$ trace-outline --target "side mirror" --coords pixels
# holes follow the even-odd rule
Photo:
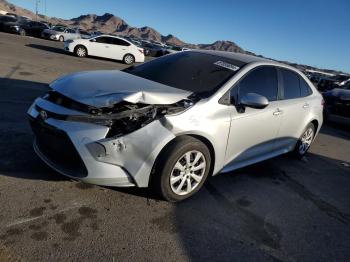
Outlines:
[[[247,93],[249,94],[244,95],[240,101],[240,104],[244,106],[253,108],[258,109],[262,109],[266,107],[269,103],[268,99],[264,96],[254,93]]]

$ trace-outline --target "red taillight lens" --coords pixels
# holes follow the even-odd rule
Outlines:
[[[322,99],[321,104],[323,107],[325,104],[325,103],[324,99]]]
[[[140,53],[144,54],[144,50],[142,49],[138,49]]]

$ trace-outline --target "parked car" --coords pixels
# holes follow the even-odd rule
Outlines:
[[[324,111],[325,115],[325,119],[332,121],[350,125],[350,82],[346,82],[348,83],[342,88],[336,88],[326,92],[323,95],[325,102],[325,107]]]
[[[54,26],[53,28],[44,30],[42,34],[42,37],[48,39],[63,42],[69,40],[79,39],[82,37],[77,29],[68,28],[63,26]]]
[[[79,31],[78,31],[80,35],[80,38],[87,39],[91,38],[92,36],[92,34],[87,31],[79,29]]]
[[[145,55],[149,56],[158,57],[162,56],[168,53],[165,47],[159,45],[144,41],[142,41],[142,47],[145,51]]]
[[[324,92],[330,90],[334,88],[334,85],[336,81],[334,78],[328,77],[322,77],[324,78],[320,78],[319,83],[318,81],[317,87],[320,92]]]
[[[189,51],[190,49],[183,47],[172,45],[166,45],[166,47],[165,45],[166,49],[165,53],[167,54],[179,52],[184,51]]]
[[[4,16],[0,16],[0,31],[4,31],[4,28],[7,23],[12,23],[17,21],[17,18],[12,16],[8,16],[6,15]]]
[[[49,28],[48,27],[47,25],[39,22],[27,20],[17,20],[16,22],[8,23],[6,23],[4,27],[4,31],[11,33],[19,34],[23,36],[29,35],[37,37],[40,37],[43,31]]]
[[[166,54],[174,53],[182,51],[182,47],[171,45],[167,45],[165,46],[166,50]]]
[[[319,91],[326,91],[331,90],[335,88],[343,88],[347,83],[350,79],[350,76],[348,75],[340,74],[332,77],[324,78],[322,78],[320,79],[317,86],[318,86]]]
[[[91,37],[93,37],[103,35],[103,33],[99,31],[92,31],[91,33]]]
[[[167,55],[140,65],[122,70],[81,72],[62,77],[50,84],[51,90],[45,96],[37,98],[28,111],[30,121],[35,134],[34,149],[41,159],[54,169],[66,176],[89,183],[108,186],[125,186],[151,187],[169,201],[179,201],[191,196],[201,188],[208,176],[226,172],[289,152],[301,157],[305,155],[322,125],[323,99],[311,82],[301,73],[293,67],[258,57],[228,52],[208,51],[185,51]]]
[[[135,62],[144,62],[144,56],[143,49],[136,46],[130,42],[126,40],[119,37],[106,35],[102,35],[88,39],[82,39],[67,41],[65,42],[64,49],[69,52],[73,53],[79,57],[93,56],[98,57],[120,60],[129,65]]]
[[[334,77],[335,82],[334,85],[335,88],[342,88],[348,85],[347,84],[349,81],[350,83],[350,75],[340,74]]]

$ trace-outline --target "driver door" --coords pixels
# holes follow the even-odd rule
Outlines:
[[[232,108],[231,120],[231,124],[226,154],[227,169],[237,168],[266,159],[274,152],[275,142],[281,123],[279,104],[277,100],[278,96],[278,86],[277,71],[275,67],[271,66],[262,66],[254,69],[246,74],[231,90],[231,98],[235,101],[236,106]],[[249,93],[255,93],[264,96],[269,100],[269,104],[264,109],[258,109],[239,106],[239,102],[242,97]]]

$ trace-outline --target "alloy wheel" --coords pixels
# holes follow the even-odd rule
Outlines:
[[[129,55],[125,56],[125,59],[124,60],[126,64],[131,64],[135,61],[134,60],[133,56]]]
[[[301,138],[301,142],[299,146],[299,151],[300,155],[302,155],[306,153],[306,152],[309,148],[312,142],[314,136],[314,132],[312,128],[310,126],[304,133]]]
[[[179,158],[175,164],[171,172],[170,179],[170,185],[173,192],[178,195],[186,195],[192,192],[201,182],[204,176],[206,169],[206,160],[204,155],[200,151],[194,150],[186,153]]]
[[[80,57],[85,57],[86,55],[86,49],[81,47],[80,46],[77,50],[77,55]]]

